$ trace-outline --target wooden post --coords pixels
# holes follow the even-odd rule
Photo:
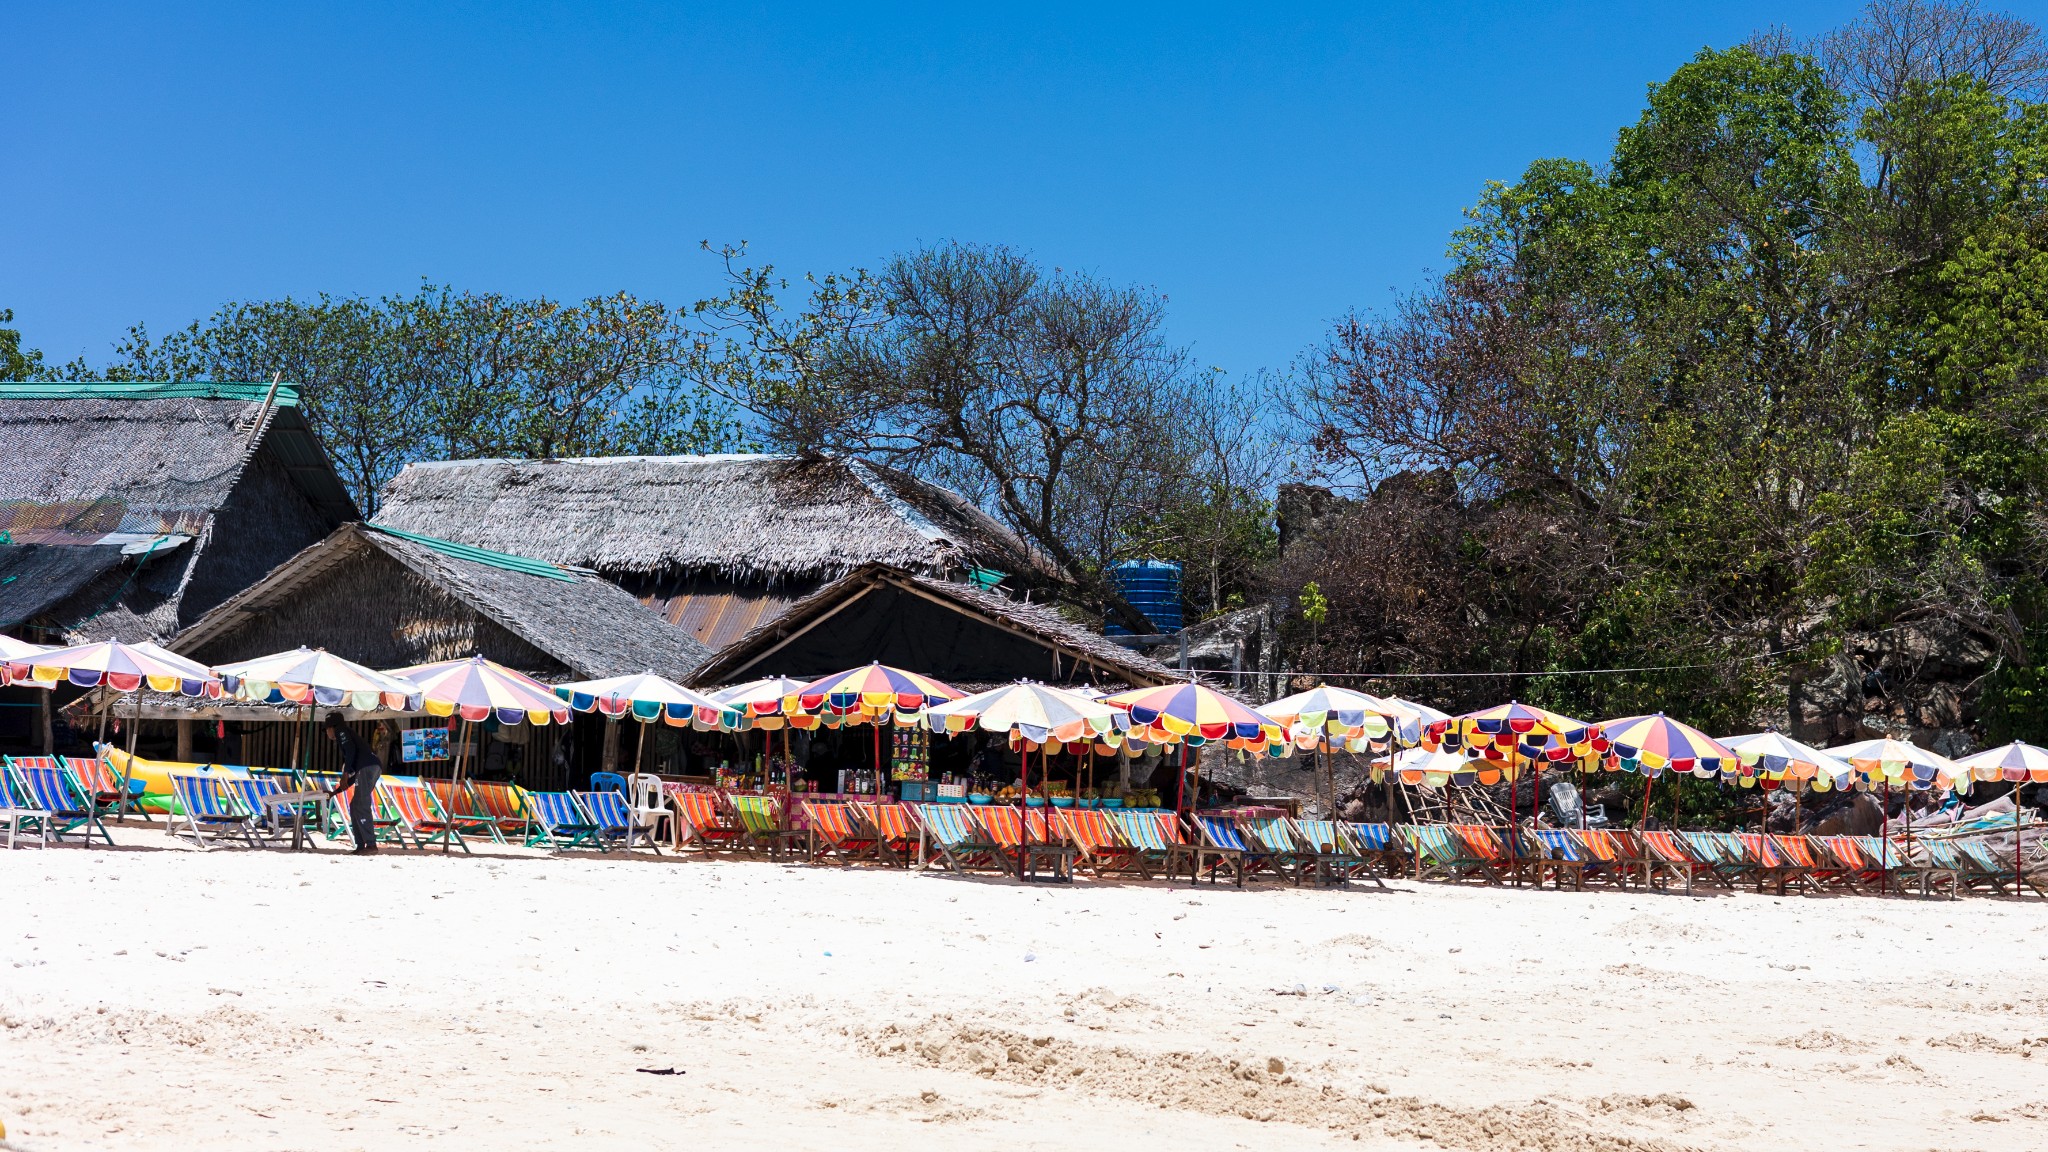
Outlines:
[[[615,717],[605,717],[604,722],[604,734],[602,744],[602,771],[613,773],[618,772],[620,734],[619,736],[620,720]]]
[[[175,721],[175,731],[176,747],[175,758],[182,763],[193,763],[192,719],[180,718]]]
[[[54,755],[53,712],[53,691],[43,691],[39,693],[40,741],[41,752],[45,755]]]

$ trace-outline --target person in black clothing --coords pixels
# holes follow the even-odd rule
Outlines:
[[[354,788],[349,805],[349,816],[356,854],[373,854],[377,851],[373,816],[374,794],[383,766],[373,751],[344,725],[341,712],[330,712],[325,719],[327,735],[337,743],[342,768],[335,792]]]

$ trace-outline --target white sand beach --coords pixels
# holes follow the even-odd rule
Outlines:
[[[1072,887],[740,861],[557,858],[497,849],[480,859],[164,849],[160,833],[123,828],[121,850],[0,851],[7,928],[0,936],[0,1117],[13,1149],[759,1148],[1254,1149],[2023,1149],[2048,1147],[2048,908],[1982,898],[1957,901],[1510,891],[1409,884],[1316,891],[1080,882]]]

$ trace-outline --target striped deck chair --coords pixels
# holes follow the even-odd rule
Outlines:
[[[1363,849],[1344,832],[1338,822],[1330,820],[1297,819],[1293,821],[1297,840],[1317,854],[1317,883],[1343,883],[1355,877],[1364,876],[1383,888],[1385,883],[1378,875],[1376,855]]]
[[[85,842],[90,843],[95,830],[109,846],[112,838],[100,820],[97,806],[83,788],[54,758],[40,757],[10,758],[8,762],[20,797],[45,813],[50,833],[61,842],[67,833],[79,829]]]
[[[1041,862],[1049,866],[1055,879],[1071,880],[1075,850],[1069,843],[1055,840],[1045,809],[1021,809],[1006,805],[974,806],[973,818],[998,856],[1015,862],[1019,877],[1027,878],[1035,874]]]
[[[1763,838],[1776,857],[1772,877],[1778,886],[1778,894],[1784,895],[1787,884],[1796,885],[1810,892],[1819,892],[1822,888],[1822,877],[1837,870],[1832,858],[1809,837],[1789,834],[1773,834]]]
[[[689,789],[682,785],[664,784],[664,790],[678,814],[674,822],[675,847],[679,852],[689,847],[702,851],[732,850],[738,847],[743,835],[737,824],[721,810],[716,793]]]
[[[264,803],[267,797],[281,794],[287,790],[274,774],[258,774],[253,772],[243,776],[226,778],[221,781],[250,815],[249,831],[262,840],[273,841],[281,839],[288,835],[289,821],[286,809]]]
[[[1954,849],[1962,867],[1956,883],[1963,889],[1969,891],[1988,888],[2000,895],[2008,895],[2008,887],[2015,884],[2017,876],[2009,858],[2002,860],[1993,854],[1985,841],[1978,838],[1960,838],[1946,841]]]
[[[624,794],[612,789],[606,788],[593,791],[580,791],[573,794],[589,816],[595,829],[595,837],[601,847],[613,845],[621,846],[630,851],[639,832],[639,825]]]
[[[529,792],[517,784],[469,780],[464,782],[473,803],[472,810],[489,816],[500,838],[515,836],[523,841],[527,837],[533,821]]]
[[[1675,877],[1683,880],[1686,894],[1691,896],[1695,890],[1695,879],[1703,877],[1727,887],[1713,860],[1700,857],[1677,832],[1666,830],[1643,830],[1634,834],[1643,850],[1644,886],[1650,888],[1668,888],[1669,879]]]
[[[1581,871],[1582,879],[1614,887],[1626,887],[1641,868],[1640,862],[1633,854],[1635,846],[1615,831],[1603,829],[1573,831],[1585,862]]]
[[[470,850],[464,837],[451,821],[435,794],[420,777],[384,775],[378,781],[378,797],[381,803],[389,807],[404,835],[410,838],[415,847],[423,847],[432,840],[444,840],[469,854]]]
[[[59,757],[62,766],[71,772],[102,813],[112,812],[116,819],[124,819],[134,798],[140,794],[140,782],[133,785],[113,769],[106,760],[96,757]],[[149,815],[138,806],[133,809],[147,821]]]
[[[1448,825],[1446,831],[1463,850],[1462,858],[1456,862],[1460,872],[1454,879],[1478,878],[1492,884],[1505,884],[1517,878],[1520,862],[1527,853],[1517,852],[1512,854],[1500,830],[1488,825]]]
[[[17,785],[4,763],[0,761],[0,821],[6,822],[8,830],[8,849],[13,850],[17,837],[25,824],[38,832],[42,847],[48,848],[50,814],[36,806],[25,790]]]
[[[1732,834],[1709,832],[1676,832],[1675,837],[1697,858],[1709,865],[1713,875],[1726,887],[1732,888],[1737,884],[1757,880],[1760,872],[1766,867],[1765,858]]]
[[[808,861],[816,864],[822,855],[829,855],[848,862],[874,855],[876,843],[874,836],[858,826],[852,805],[844,802],[804,801],[800,809],[804,819]]]
[[[1290,822],[1283,818],[1252,818],[1237,820],[1238,831],[1247,848],[1246,863],[1248,871],[1267,870],[1297,886],[1310,874],[1319,878],[1325,870],[1319,853],[1299,840]]]
[[[598,835],[599,827],[573,792],[528,792],[527,799],[533,822],[526,846],[544,846],[553,852],[585,845],[603,852],[606,848]]]
[[[806,835],[802,832],[788,827],[783,823],[781,806],[774,796],[729,793],[724,797],[741,832],[740,844],[762,852],[772,861],[793,852]]]
[[[1103,811],[1090,809],[1058,809],[1055,816],[1057,833],[1076,850],[1076,866],[1092,869],[1098,879],[1109,873],[1146,872],[1141,866],[1140,853],[1126,844],[1118,835],[1114,824]]]
[[[1369,872],[1378,883],[1380,876],[1399,876],[1405,869],[1407,854],[1405,848],[1394,834],[1393,826],[1387,823],[1341,822],[1338,827],[1340,836],[1352,850],[1366,861]]]
[[[1193,833],[1188,847],[1191,860],[1190,885],[1196,884],[1205,873],[1214,884],[1218,873],[1227,869],[1233,875],[1236,886],[1242,888],[1245,884],[1248,868],[1247,856],[1254,856],[1254,850],[1248,848],[1234,821],[1225,817],[1196,815],[1192,817]]]
[[[865,834],[874,839],[880,857],[889,863],[907,866],[914,862],[919,836],[919,826],[906,805],[892,802],[854,802],[853,808]]]
[[[176,838],[189,838],[202,850],[208,848],[208,839],[219,840],[231,835],[238,836],[253,848],[256,844],[252,827],[256,817],[239,799],[223,780],[214,776],[174,773],[169,776],[175,804],[168,834]]]
[[[965,805],[945,803],[922,803],[915,806],[915,816],[920,829],[920,840],[916,868],[923,870],[938,864],[959,874],[976,868],[1007,870],[1011,862],[997,859],[980,826],[971,817]]]
[[[1530,833],[1537,853],[1534,867],[1536,884],[1541,887],[1547,874],[1554,879],[1556,887],[1561,889],[1569,878],[1575,889],[1583,890],[1586,869],[1589,862],[1587,851],[1575,832],[1564,829],[1533,829]]]
[[[497,818],[483,807],[471,781],[465,780],[458,785],[455,781],[442,779],[424,779],[423,783],[432,794],[442,813],[457,830],[465,835],[486,835],[497,843],[504,843],[504,836]],[[523,821],[518,830],[523,834]]]
[[[1191,850],[1173,813],[1154,809],[1102,810],[1122,846],[1129,852],[1129,863],[1145,879],[1152,879],[1155,872],[1164,874],[1170,881],[1180,860],[1191,859]]]
[[[1901,854],[1907,862],[1902,872],[1918,880],[1923,895],[1933,895],[1945,889],[1952,899],[1967,889],[1967,876],[1975,870],[1953,843],[1943,840],[1914,838],[1901,844]]]
[[[1893,885],[1890,873],[1903,862],[1895,844],[1885,836],[1851,836],[1858,851],[1877,869],[1880,891],[1889,891]]]
[[[1830,886],[1847,890],[1868,892],[1877,889],[1885,879],[1884,872],[1877,860],[1867,854],[1857,837],[1842,835],[1815,838],[1833,861],[1834,867],[1825,874],[1824,881]]]

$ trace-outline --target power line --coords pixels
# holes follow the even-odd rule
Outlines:
[[[1330,672],[1308,670],[1290,670],[1283,672],[1229,669],[1186,669],[1201,675],[1238,677],[1276,675],[1361,679],[1519,678],[1603,675],[1721,668],[1733,664],[1772,659],[1790,654],[1785,651],[1776,651],[1712,662],[1588,669],[1570,669],[1530,671],[1446,672]]]

